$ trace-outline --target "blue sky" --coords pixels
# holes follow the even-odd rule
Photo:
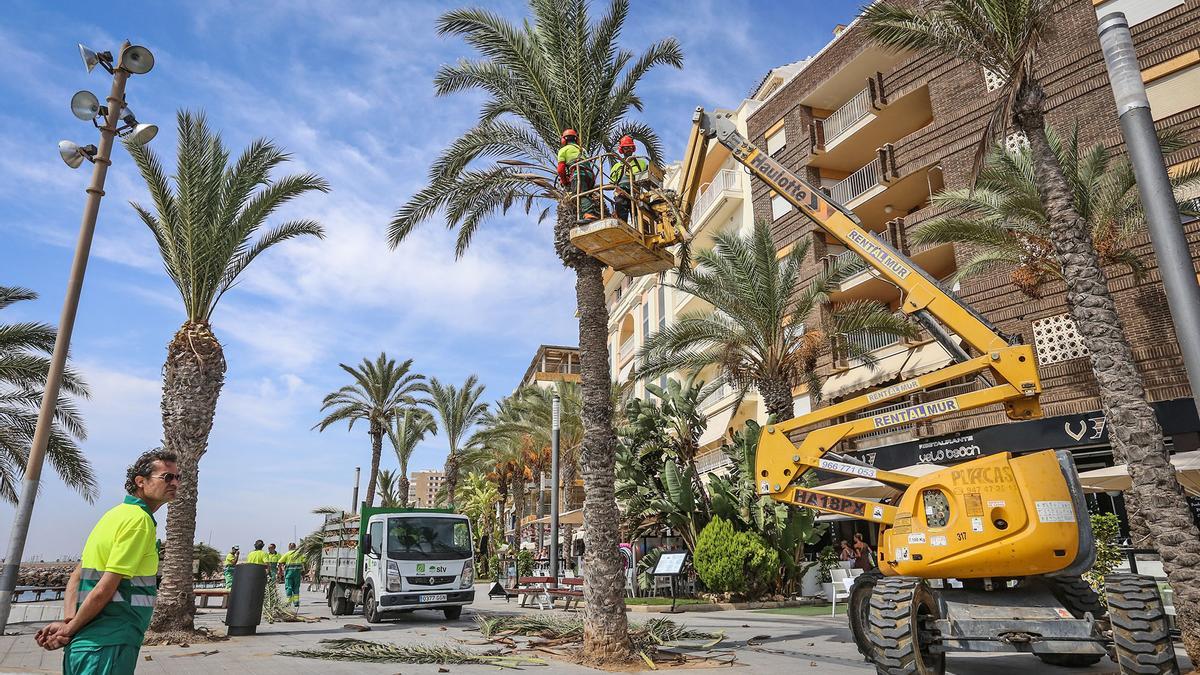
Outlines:
[[[391,213],[421,185],[431,159],[473,121],[480,98],[470,95],[435,98],[431,79],[440,63],[475,55],[460,41],[434,35],[437,14],[464,2],[208,2],[198,3],[121,3],[121,12],[95,3],[8,3],[0,33],[0,93],[9,104],[0,117],[0,284],[30,287],[42,298],[5,311],[0,320],[57,321],[91,165],[72,172],[57,157],[57,140],[96,143],[96,131],[70,114],[68,103],[75,90],[88,89],[104,98],[110,81],[102,71],[84,72],[75,43],[115,51],[125,37],[154,51],[155,69],[130,81],[126,99],[139,118],[162,127],[153,147],[173,166],[176,108],[202,109],[235,153],[256,137],[269,136],[295,155],[285,172],[314,171],[330,181],[333,192],[296,200],[281,217],[316,217],[328,230],[325,242],[291,242],[261,257],[216,311],[213,328],[225,346],[228,370],[209,449],[201,465],[198,537],[222,548],[260,538],[283,543],[314,528],[313,506],[349,505],[354,466],[369,463],[369,444],[363,429],[313,431],[323,394],[345,383],[338,362],[355,363],[382,350],[397,358],[413,358],[416,370],[454,383],[478,373],[490,400],[512,392],[539,343],[576,344],[573,278],[553,256],[548,228],[519,215],[491,220],[463,259],[454,261],[452,239],[436,218],[395,252],[386,247],[385,228]],[[94,520],[121,497],[125,465],[160,439],[160,375],[166,345],[183,319],[177,294],[164,274],[149,232],[137,222],[128,201],[150,201],[128,155],[119,147],[114,154],[72,347],[73,362],[92,386],[93,398],[82,404],[90,435],[84,446],[101,479],[101,499],[90,506],[47,471],[26,551],[49,559],[77,553]],[[829,40],[833,25],[850,21],[859,3],[843,0],[768,3],[739,1],[635,2],[622,42],[634,50],[670,34],[681,40],[686,59],[683,71],[657,70],[641,84],[646,120],[658,130],[671,158],[680,155],[695,105],[734,107],[769,68],[809,56]],[[440,468],[445,440],[433,437],[419,448],[409,469]],[[524,15],[523,3],[487,3],[510,18]],[[7,544],[13,509],[0,506],[0,538]],[[384,467],[395,467],[395,458],[385,446]]]

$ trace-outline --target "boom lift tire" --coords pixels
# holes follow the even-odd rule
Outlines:
[[[918,577],[884,577],[877,580],[870,598],[870,611],[868,625],[868,635],[873,648],[873,660],[879,675],[945,675],[945,653],[931,651],[934,642],[938,639],[934,623],[937,619],[937,603],[932,590]]]
[[[1117,662],[1121,673],[1132,673],[1150,675],[1177,675],[1179,671],[1166,613],[1156,583],[1152,578],[1129,574],[1106,575],[1105,584]]]
[[[848,619],[857,648],[867,661],[873,661],[874,648],[868,636],[868,628],[870,613],[870,604],[871,596],[879,579],[883,578],[883,574],[877,569],[872,569],[854,578],[848,599],[847,610]]]
[[[1044,577],[1045,581],[1049,584],[1053,594],[1075,618],[1083,618],[1086,613],[1091,613],[1094,619],[1099,619],[1107,615],[1107,610],[1094,589],[1080,577]],[[1037,653],[1038,658],[1048,664],[1063,667],[1088,667],[1104,659],[1102,654],[1051,654]]]

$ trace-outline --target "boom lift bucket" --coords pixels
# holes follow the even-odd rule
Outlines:
[[[666,250],[652,248],[646,241],[646,237],[624,221],[614,216],[573,227],[570,234],[571,242],[586,253],[618,271],[630,276],[637,276],[661,272],[671,269],[675,263],[673,254]]]

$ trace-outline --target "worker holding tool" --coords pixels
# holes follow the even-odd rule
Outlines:
[[[225,558],[223,571],[224,573],[224,582],[225,588],[230,589],[232,588],[234,569],[240,556],[239,547],[235,544]]]
[[[65,675],[133,673],[139,662],[138,655],[154,608],[157,595],[158,551],[154,512],[176,497],[181,478],[174,453],[158,449],[144,453],[128,468],[125,486],[128,493],[123,502],[105,513],[88,536],[79,563],[71,575],[64,593],[64,620],[51,623],[35,633],[35,642],[48,651],[64,647],[62,671]]]
[[[623,161],[614,162],[609,172],[610,182],[616,185],[619,189],[614,193],[615,211],[618,218],[628,222],[631,210],[632,185],[648,168],[649,164],[647,158],[635,157],[636,145],[634,139],[627,135],[620,139],[618,151]]]
[[[560,182],[563,186],[576,191],[576,193],[589,191],[595,187],[595,172],[590,163],[580,160],[583,154],[576,130],[566,128],[561,135],[561,147],[557,155],[558,162],[557,171]],[[589,221],[598,219],[599,215],[592,195],[580,195],[578,203],[579,221]]]
[[[306,557],[296,547],[296,543],[289,543],[289,549],[282,557],[280,561],[284,568],[284,584],[287,601],[297,608],[300,604],[300,586]]]

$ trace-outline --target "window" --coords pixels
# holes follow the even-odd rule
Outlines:
[[[650,334],[650,303],[647,301],[643,301],[642,306],[642,330],[643,332],[642,337],[643,341]]]
[[[791,204],[781,195],[776,194],[771,199],[772,220],[777,220],[788,213],[792,208]]]
[[[377,557],[382,556],[382,548],[384,540],[383,533],[383,528],[384,524],[381,520],[370,524],[369,529],[369,553]]]
[[[781,126],[775,131],[765,136],[767,155],[773,155],[785,146],[787,141],[786,134],[786,130]]]
[[[658,319],[658,329],[661,330],[665,328],[666,324],[666,300],[665,285],[659,284],[657,289]]]
[[[1130,26],[1136,25],[1175,7],[1185,4],[1185,0],[1109,0],[1096,5],[1097,17],[1102,17],[1113,12],[1124,12]]]
[[[1153,80],[1147,86],[1147,97],[1150,103],[1152,115],[1155,120],[1160,120],[1196,106],[1197,101],[1196,92],[1200,90],[1200,64],[1191,66]]]

